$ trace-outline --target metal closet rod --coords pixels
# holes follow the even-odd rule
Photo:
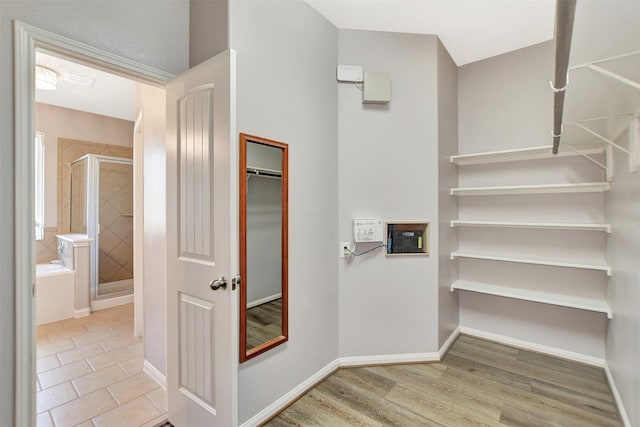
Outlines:
[[[248,175],[252,175],[259,176],[275,178],[281,178],[283,174],[279,171],[267,169],[256,168],[252,167],[248,167],[246,171]]]
[[[554,84],[552,84],[552,89],[554,93],[554,113],[553,136],[553,153],[557,155],[562,131],[562,124],[565,94],[568,78],[568,71],[571,43],[575,14],[576,0],[556,0],[555,38],[555,67]]]

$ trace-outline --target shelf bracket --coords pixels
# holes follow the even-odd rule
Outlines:
[[[640,171],[640,117],[635,116],[631,121],[627,133],[628,137],[628,141],[630,149],[629,162],[629,168],[630,172],[636,172]]]
[[[595,164],[601,168],[607,170],[608,166],[596,160],[592,157],[589,155],[581,153],[579,153],[577,149],[574,148],[571,144],[567,144],[570,150],[583,157]]]
[[[606,176],[607,182],[612,182],[614,177],[614,170],[613,151],[613,147],[607,144],[606,149],[606,165],[607,163]]]
[[[591,64],[586,66],[588,68],[620,82],[636,89],[640,90],[640,83],[622,76],[618,74],[594,64]]]
[[[589,128],[577,122],[565,122],[564,125],[574,125],[599,139],[616,148],[630,155],[632,154],[631,151],[617,144],[613,141],[603,136]]]
[[[611,181],[613,177],[613,154],[611,148],[615,148],[625,153],[629,156],[629,172],[636,172],[640,171],[640,117],[633,116],[627,128],[628,149],[603,136],[589,128],[578,122],[566,122],[567,125],[573,125],[592,135],[608,144],[606,155],[606,167],[589,156],[582,155],[594,163],[604,168],[607,172],[607,180]],[[570,149],[574,151],[576,150],[569,145]]]

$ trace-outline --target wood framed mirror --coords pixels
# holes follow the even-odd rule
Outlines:
[[[288,144],[242,133],[240,133],[240,146],[239,208],[240,216],[240,332],[240,362],[244,362],[288,341]]]

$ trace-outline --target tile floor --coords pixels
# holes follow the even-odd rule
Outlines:
[[[95,312],[86,317],[55,322],[37,327],[37,399],[36,406],[38,427],[113,427],[126,427],[155,426],[166,419],[166,392],[153,379],[143,372],[143,340],[133,336],[133,304],[122,306]]]

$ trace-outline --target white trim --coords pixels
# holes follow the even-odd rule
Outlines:
[[[62,240],[73,243],[73,247],[87,247],[91,245],[91,243],[94,239],[90,238],[85,234],[77,234],[57,234],[56,237]]]
[[[91,309],[89,308],[83,308],[81,309],[76,309],[74,312],[74,318],[79,318],[89,316],[91,313]]]
[[[134,125],[133,140],[133,254],[134,258],[133,271],[134,315],[134,336],[139,337],[143,337],[144,333],[144,227],[144,133],[143,110],[141,107]]]
[[[285,408],[325,378],[333,373],[338,369],[344,367],[349,367],[398,363],[440,362],[448,350],[460,334],[460,329],[458,326],[452,333],[442,346],[438,352],[418,353],[412,353],[392,355],[361,356],[349,357],[339,357],[318,371],[248,420],[241,424],[241,427],[252,427],[260,425]]]
[[[34,174],[35,186],[35,236],[36,240],[44,240],[45,234],[45,196],[44,192],[45,180],[45,134],[42,132],[35,132],[34,146],[35,168]]]
[[[440,349],[438,353],[439,355],[439,360],[442,361],[442,360],[448,351],[460,334],[460,327],[458,326],[451,334],[448,339],[444,342]]]
[[[570,360],[601,368],[605,367],[605,361],[604,359],[591,356],[554,347],[539,344],[506,336],[463,326],[460,326],[460,333],[519,348],[558,357],[563,359]]]
[[[162,374],[152,363],[145,359],[143,362],[143,372],[150,376],[156,382],[165,390],[167,389],[167,382],[166,375]]]
[[[33,237],[34,197],[33,193],[34,167],[34,156],[32,140],[34,132],[34,93],[35,41],[27,29],[18,22],[14,22],[14,81],[15,105],[14,110],[15,138],[14,142],[15,192],[15,226],[14,230],[15,260],[15,398],[14,425],[35,425],[35,313],[32,289],[35,283],[34,272],[35,259],[33,248]]]
[[[16,30],[25,35],[31,43],[54,54],[104,71],[114,73],[125,78],[129,78],[162,87],[170,80],[174,79],[175,75],[94,47],[42,29],[20,21],[14,20]]]
[[[134,303],[134,298],[133,294],[126,295],[117,297],[103,299],[99,300],[95,300],[91,302],[91,311],[97,311],[106,309],[122,305]]]
[[[632,427],[630,420],[626,411],[620,394],[617,388],[614,380],[613,375],[607,362],[605,360],[604,368],[606,376],[617,406],[622,422],[625,427]]]
[[[251,308],[270,302],[281,298],[282,296],[282,292],[275,294],[247,303],[247,308]]]
[[[340,359],[336,359],[325,366],[288,392],[248,420],[241,424],[241,427],[253,427],[259,425],[280,411],[311,388],[320,381],[337,370],[340,366]]]
[[[405,363],[436,362],[440,361],[439,352],[428,352],[426,353],[417,353],[395,354],[382,355],[362,356],[357,356],[343,357],[339,359],[340,363],[340,367],[352,367],[373,365],[390,364]]]

